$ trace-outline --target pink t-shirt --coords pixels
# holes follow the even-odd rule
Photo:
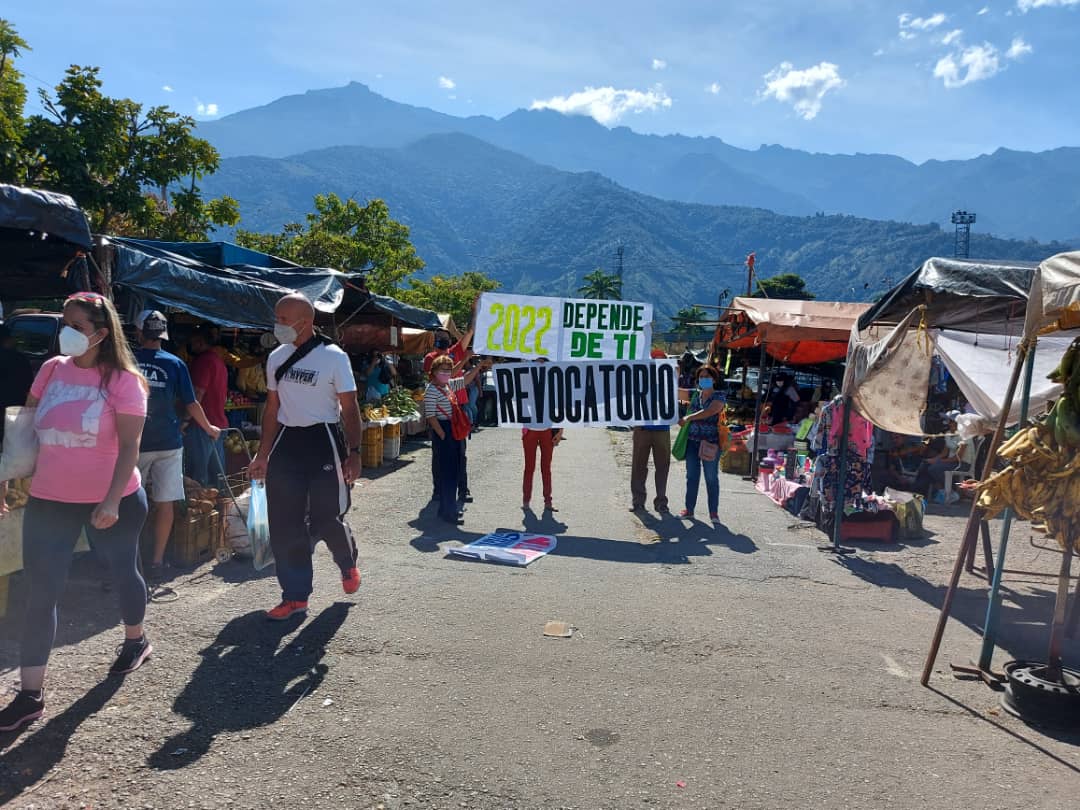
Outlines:
[[[113,372],[107,391],[101,390],[101,373],[97,368],[81,369],[69,357],[58,357],[45,362],[33,383],[31,394],[39,400],[35,416],[35,426],[40,448],[30,493],[34,498],[71,503],[100,503],[108,493],[119,450],[116,422],[116,413],[146,417],[147,397],[137,376],[129,372]],[[138,490],[141,482],[137,466],[123,492],[126,497]]]

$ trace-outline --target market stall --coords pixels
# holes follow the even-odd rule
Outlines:
[[[1076,634],[1080,622],[1080,585],[1068,610],[1071,559],[1080,547],[1080,337],[1071,346],[1051,375],[1063,388],[1051,411],[1002,445],[1009,409],[1002,407],[990,451],[992,460],[1000,456],[1009,465],[995,473],[987,464],[950,581],[922,677],[922,685],[927,685],[941,642],[968,547],[973,547],[976,524],[986,517],[1008,509],[1029,519],[1042,521],[1063,550],[1046,662],[1009,662],[1002,677],[989,669],[996,631],[998,603],[1007,537],[1003,536],[992,584],[981,654],[974,672],[989,682],[1006,684],[1002,704],[1007,710],[1033,722],[1080,726],[1080,672],[1062,666],[1063,637]],[[1036,268],[1030,283],[1020,350],[1013,366],[1006,403],[1024,376],[1024,406],[1031,388],[1033,354],[1046,336],[1080,329],[1080,252],[1051,257]]]

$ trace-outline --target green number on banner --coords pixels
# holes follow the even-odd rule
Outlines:
[[[537,312],[539,318],[543,320],[544,325],[537,329],[535,343],[537,355],[548,355],[547,349],[542,346],[542,340],[545,334],[550,330],[552,323],[552,311],[550,307],[541,307]]]
[[[500,303],[494,303],[491,307],[490,312],[496,319],[489,329],[487,339],[487,347],[489,351],[496,352],[501,348],[499,343],[496,342],[495,333],[503,324],[504,316],[504,306]]]
[[[512,304],[506,307],[506,314],[503,335],[503,351],[513,351],[517,343],[520,313],[520,308],[516,305]]]
[[[528,305],[522,308],[522,318],[524,322],[518,336],[517,350],[524,354],[532,354],[532,349],[528,343],[527,338],[530,332],[535,328],[536,318],[536,309],[532,306]]]

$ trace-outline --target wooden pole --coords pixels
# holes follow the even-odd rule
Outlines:
[[[937,657],[969,547],[977,541],[981,514],[977,496],[972,506],[939,616],[937,624],[921,677],[920,682],[923,686],[927,686]],[[980,481],[985,481],[990,477],[1008,422],[1009,406],[1013,401],[1026,360],[1029,348],[1027,339],[1020,344],[1019,355],[1011,376],[998,424],[994,433]]]

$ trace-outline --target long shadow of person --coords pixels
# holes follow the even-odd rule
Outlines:
[[[28,737],[15,750],[7,750],[23,732],[15,732],[0,735],[0,752],[5,752],[0,760],[0,805],[5,804],[35,785],[62,761],[68,744],[81,724],[89,717],[101,711],[121,687],[125,679],[118,677],[110,677],[93,688],[60,714],[53,717],[43,726]]]
[[[327,645],[345,621],[351,604],[338,602],[324,610],[284,647],[277,650],[282,637],[297,626],[302,619],[276,624],[268,622],[261,610],[238,617],[227,624],[209,646],[200,652],[202,660],[184,689],[174,702],[173,711],[189,719],[193,724],[188,730],[167,740],[148,759],[149,766],[158,770],[176,770],[195,763],[206,753],[219,733],[267,726],[279,719],[301,698],[317,688],[324,680],[328,667],[321,662]]]
[[[554,517],[555,512],[544,510],[539,516],[530,508],[523,510],[523,526],[526,531],[534,534],[549,535],[558,535],[566,532],[568,525]]]

